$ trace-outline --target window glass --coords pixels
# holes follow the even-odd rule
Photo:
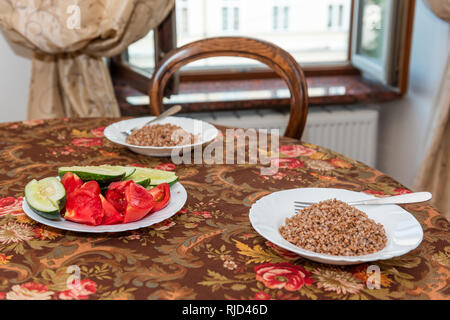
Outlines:
[[[152,30],[143,38],[136,42],[132,44],[128,47],[128,63],[134,66],[144,70],[151,71],[154,67],[154,31]]]
[[[351,8],[351,0],[323,0],[319,1],[303,0],[176,0],[177,38],[177,45],[180,46],[201,39],[220,36],[246,36],[272,42],[290,53],[301,63],[330,63],[347,61],[348,57]],[[130,46],[129,55],[131,64],[137,63],[145,68],[153,68],[153,34],[145,38]],[[253,67],[259,63],[248,59],[234,59],[225,57],[201,60],[188,65],[183,69],[222,68],[238,68]]]
[[[273,9],[273,30],[277,30],[278,28],[278,21],[279,17],[278,12],[279,7],[278,6],[274,6]]]
[[[387,0],[363,0],[361,3],[361,36],[358,53],[378,60],[382,58],[383,46],[385,34],[385,22],[387,10]]]

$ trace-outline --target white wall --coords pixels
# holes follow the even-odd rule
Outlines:
[[[450,25],[438,18],[419,0],[416,7],[411,59],[409,91],[405,99],[381,105],[378,157],[378,168],[408,187],[413,187],[413,182],[423,160],[429,141],[431,132],[430,127],[436,112],[435,104],[450,50]]]
[[[7,42],[2,33],[0,33],[0,122],[15,121],[25,120],[27,116],[27,112],[28,90],[31,72],[31,61],[25,57],[30,55],[26,50],[11,45]]]

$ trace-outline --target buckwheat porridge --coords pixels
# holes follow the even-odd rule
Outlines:
[[[374,253],[381,250],[386,246],[387,238],[383,225],[372,220],[363,212],[339,200],[333,199],[320,202],[312,205],[301,210],[294,216],[286,219],[285,225],[280,227],[279,230],[284,239],[301,248],[319,253],[340,256],[356,256]]]
[[[133,145],[143,146],[166,147],[179,146],[183,145],[192,144],[196,142],[196,137],[182,128],[178,126],[170,124],[154,124],[156,125],[146,126],[135,131],[127,137],[126,142]]]

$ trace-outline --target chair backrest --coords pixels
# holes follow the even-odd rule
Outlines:
[[[185,65],[191,62],[209,57],[228,56],[244,57],[260,61],[276,72],[286,83],[289,89],[291,97],[290,104],[290,116],[287,128],[284,135],[290,137],[300,139],[302,135],[306,122],[308,106],[308,99],[306,79],[300,66],[294,58],[289,53],[277,46],[268,42],[250,38],[240,37],[215,37],[201,40],[187,44],[168,53],[161,62],[154,72],[150,85],[149,92],[150,102],[150,110],[153,115],[159,115],[163,109],[163,104],[162,100],[165,87],[172,74]]]

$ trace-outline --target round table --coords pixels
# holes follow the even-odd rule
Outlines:
[[[381,289],[369,289],[367,285],[367,264],[343,267],[320,264],[304,259],[265,240],[251,227],[248,216],[251,204],[263,196],[275,191],[304,187],[324,187],[343,188],[382,196],[410,192],[393,179],[361,163],[321,147],[282,137],[280,141],[280,171],[272,176],[261,176],[259,165],[173,165],[168,158],[153,158],[135,154],[104,139],[103,128],[116,120],[103,118],[83,119],[69,119],[65,118],[0,124],[0,263],[0,299],[257,299],[448,299],[450,272],[450,223],[428,204],[413,204],[402,206],[416,217],[424,229],[424,240],[418,248],[406,255],[389,260],[374,262],[381,270]],[[29,219],[21,209],[24,186],[29,180],[55,176],[58,167],[70,165],[95,165],[100,164],[138,165],[176,171],[188,193],[188,199],[183,209],[171,218],[153,226],[134,231],[109,234],[87,234],[61,231],[47,227]],[[80,286],[68,286],[68,278],[77,270],[80,274]]]

